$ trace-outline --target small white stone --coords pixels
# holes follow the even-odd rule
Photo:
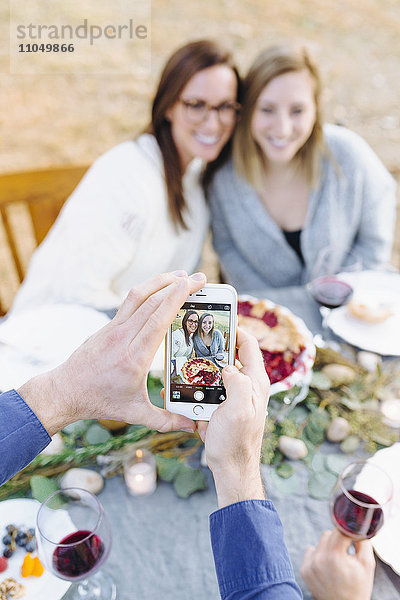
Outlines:
[[[388,425],[394,428],[400,428],[400,398],[388,398],[382,402],[381,406],[381,410],[383,417],[383,421]]]
[[[56,433],[53,437],[52,435],[52,440],[47,447],[43,450],[41,454],[48,455],[52,455],[59,454],[64,448],[64,443],[62,437],[59,433]]]
[[[327,439],[332,442],[340,442],[344,440],[348,436],[350,432],[350,426],[347,420],[341,417],[335,417],[329,424],[327,431]]]
[[[352,383],[355,379],[356,375],[353,369],[345,365],[337,364],[333,363],[325,366],[320,370],[331,380],[333,386],[346,385]]]
[[[206,452],[204,447],[201,454],[201,456],[200,463],[202,467],[208,467],[208,465],[206,457]]]
[[[374,353],[366,351],[359,351],[357,355],[357,359],[360,366],[367,370],[369,372],[373,373],[377,371],[378,364],[381,364],[382,360],[380,356]]]
[[[279,441],[279,450],[288,458],[292,460],[296,460],[304,458],[308,452],[307,448],[305,444],[302,440],[289,437],[290,436],[280,436]]]
[[[94,494],[98,494],[104,487],[104,479],[100,474],[93,470],[78,468],[72,468],[65,473],[61,479],[60,484],[62,489],[73,487],[84,489]]]

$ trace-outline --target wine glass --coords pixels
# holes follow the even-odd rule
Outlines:
[[[68,600],[116,600],[116,587],[111,577],[99,571],[100,566],[104,563],[110,552],[112,539],[110,527],[102,506],[96,496],[85,490],[77,488],[67,488],[53,493],[43,502],[38,511],[36,523],[36,535],[39,556],[46,568],[58,577],[75,583],[68,594]]]
[[[340,262],[337,261],[333,247],[328,245],[319,252],[317,259],[311,273],[310,281],[307,285],[308,290],[314,299],[320,306],[320,311],[322,318],[322,327],[325,338],[328,338],[328,321],[331,310],[339,307],[347,303],[351,298],[353,293],[353,289],[350,284],[341,277],[341,273],[360,271],[362,266],[360,259],[354,251],[347,252]]]
[[[384,508],[391,499],[393,492],[393,484],[388,474],[379,466],[367,461],[356,461],[347,466],[339,476],[337,483],[331,495],[330,504],[330,509],[332,520],[337,529],[344,535],[357,541],[372,538],[384,524]]]

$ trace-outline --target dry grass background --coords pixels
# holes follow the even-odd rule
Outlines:
[[[122,141],[132,138],[148,120],[150,99],[161,69],[168,55],[178,46],[190,40],[206,37],[218,38],[232,48],[240,68],[244,72],[260,49],[269,44],[284,40],[294,40],[306,43],[313,51],[320,63],[324,84],[324,115],[327,120],[344,124],[362,135],[369,143],[396,177],[400,179],[400,2],[396,0],[304,0],[281,0],[277,2],[262,0],[153,0],[151,29],[152,61],[151,73],[147,77],[138,64],[135,76],[115,74],[106,76],[72,74],[34,75],[9,75],[8,57],[8,9],[3,3],[0,7],[0,83],[2,92],[0,96],[0,173],[60,165],[90,163],[105,150]],[[0,288],[6,284],[8,262],[0,232]],[[32,250],[29,228],[18,214],[17,219],[26,248],[26,261]],[[96,18],[96,0],[85,0],[85,17]],[[394,264],[400,268],[400,232],[398,233],[393,259]],[[6,294],[12,299],[16,284],[7,280]],[[207,254],[206,269],[214,267]],[[118,55],[106,58],[118,64]]]

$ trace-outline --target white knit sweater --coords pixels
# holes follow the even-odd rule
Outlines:
[[[181,357],[190,358],[193,351],[193,336],[189,336],[189,346],[186,343],[185,335],[183,329],[178,329],[172,332],[172,358]]]
[[[32,258],[26,278],[14,301],[13,312],[43,304],[72,302],[103,309],[119,306],[131,287],[156,273],[179,269],[193,272],[198,264],[208,225],[208,212],[199,180],[202,164],[198,158],[191,162],[183,179],[183,188],[188,210],[185,217],[189,229],[176,231],[168,215],[167,197],[161,153],[153,135],[143,134],[136,140],[123,143],[111,149],[95,162],[66,203],[53,227]]]

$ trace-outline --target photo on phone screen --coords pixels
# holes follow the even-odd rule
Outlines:
[[[222,382],[222,368],[228,364],[230,337],[231,305],[226,303],[204,302],[185,302],[171,325],[170,345],[170,401],[175,402],[219,404],[226,398],[225,389]]]

